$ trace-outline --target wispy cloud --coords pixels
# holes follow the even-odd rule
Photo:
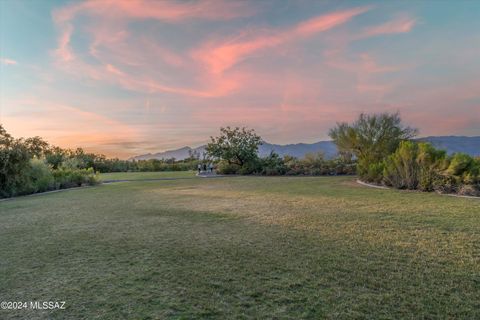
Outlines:
[[[249,16],[257,12],[255,8],[242,1],[237,2],[231,1],[212,0],[200,1],[161,1],[139,0],[92,0],[66,6],[54,11],[54,17],[57,22],[64,22],[72,20],[75,16],[81,12],[86,12],[97,15],[117,19],[125,18],[146,19],[153,19],[171,22],[177,22],[188,19],[227,20],[239,17]]]
[[[4,58],[0,58],[0,63],[6,65],[16,65],[18,64],[17,61],[13,60],[14,59]]]
[[[134,20],[156,20],[177,25],[186,21],[201,20],[226,21],[255,14],[257,10],[251,3],[227,1],[195,1],[191,2],[177,1],[90,1],[72,4],[54,11],[53,18],[60,31],[55,52],[57,67],[70,74],[117,84],[127,89],[142,92],[160,92],[198,97],[214,97],[223,95],[234,90],[238,82],[233,78],[226,79],[203,75],[195,64],[190,59],[159,44],[147,35],[128,31],[129,23]],[[72,47],[72,38],[75,32],[88,31],[92,39],[87,52],[75,53]],[[190,78],[199,83],[187,86],[181,81],[173,81],[160,75],[166,72],[166,67],[170,73],[175,69],[180,75],[188,73]],[[77,19],[88,17],[88,23],[80,29],[75,27]],[[86,54],[90,54],[92,59],[85,59]],[[163,70],[160,62],[164,63]]]
[[[59,46],[57,52],[60,58],[67,60],[72,59],[72,54],[69,45],[73,30],[73,24],[74,20],[78,15],[83,14],[98,17],[102,19],[106,19],[111,22],[118,21],[125,21],[131,19],[153,19],[173,23],[177,23],[189,19],[226,20],[252,15],[257,11],[243,2],[223,1],[200,1],[196,2],[174,1],[123,0],[93,0],[79,3],[74,3],[56,10],[53,13],[54,21],[61,30],[58,42]]]
[[[360,37],[371,37],[375,36],[392,34],[407,33],[411,31],[417,23],[417,19],[407,16],[403,16],[386,22],[383,24],[366,28],[364,32]]]
[[[370,7],[361,7],[352,9],[334,12],[312,18],[300,23],[293,27],[281,30],[251,30],[248,34],[240,35],[232,39],[225,41],[212,41],[203,46],[202,48],[193,52],[193,56],[205,64],[211,73],[221,73],[225,71],[254,53],[263,49],[274,47],[288,42],[308,37],[318,33],[323,32],[347,22],[356,16],[370,10]]]

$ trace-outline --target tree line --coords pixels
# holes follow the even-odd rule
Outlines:
[[[0,197],[8,197],[87,185],[93,185],[99,182],[98,173],[109,172],[150,171],[171,171],[194,170],[199,160],[192,154],[190,158],[180,161],[173,159],[159,160],[155,159],[149,160],[131,161],[114,158],[110,159],[100,154],[86,152],[81,148],[73,149],[65,149],[51,145],[40,137],[33,137],[25,139],[12,137],[0,123]]]
[[[40,137],[14,139],[0,124],[0,197],[5,197],[98,183],[98,173],[109,172],[152,171],[178,171],[195,170],[198,165],[206,162],[213,163],[217,172],[225,174],[284,175],[340,175],[357,174],[361,180],[401,189],[455,193],[466,195],[480,195],[480,159],[461,153],[447,155],[446,151],[434,148],[430,143],[413,141],[419,130],[404,125],[398,113],[384,113],[380,114],[361,114],[357,120],[352,123],[338,123],[328,132],[338,149],[338,156],[328,160],[322,153],[308,154],[302,158],[287,156],[281,157],[273,151],[266,157],[258,156],[258,149],[263,140],[253,129],[224,127],[220,129],[220,134],[210,140],[202,160],[199,154],[191,153],[187,159],[181,160],[174,159],[122,160],[115,158],[108,158],[101,154],[89,153],[80,148],[73,150],[50,145]]]
[[[356,172],[362,181],[403,189],[427,191],[436,191],[442,193],[457,193],[463,195],[480,195],[480,159],[463,153],[447,155],[446,151],[437,149],[429,143],[411,140],[418,134],[418,130],[404,125],[398,113],[384,113],[380,114],[361,114],[357,120],[352,123],[338,123],[328,132],[338,149],[338,157],[334,159],[325,159],[322,154],[309,154],[303,160],[287,156],[282,158],[272,152],[269,156],[262,158],[258,157],[258,148],[262,143],[262,139],[253,130],[244,128],[221,128],[219,137],[211,137],[211,141],[207,146],[207,154],[215,159],[219,159],[218,166],[219,172],[227,174],[296,175],[319,175],[352,174]]]
[[[80,166],[81,160],[84,155],[83,150],[79,149],[74,151],[66,150],[56,147],[52,147],[40,137],[36,137],[25,139],[17,139],[8,134],[4,128],[0,124],[0,197],[9,197],[13,196],[66,188],[85,185],[92,185],[98,183],[97,176],[92,168],[87,164]]]
[[[233,174],[280,175],[332,175],[355,174],[355,161],[349,156],[341,155],[334,159],[328,159],[321,153],[310,153],[301,159],[287,155],[283,157],[272,151],[267,157],[259,157],[258,152],[259,146],[263,143],[261,137],[255,133],[254,129],[225,127],[220,129],[220,135],[216,137],[211,137],[211,141],[206,148],[206,152],[209,159],[213,159],[216,163],[217,167],[217,172],[224,174]]]

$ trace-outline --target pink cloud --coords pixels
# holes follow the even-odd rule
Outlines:
[[[107,64],[106,66],[106,70],[109,72],[114,74],[118,76],[124,76],[124,73],[114,66],[110,64]]]
[[[409,17],[401,17],[396,19],[389,21],[381,25],[370,27],[366,29],[362,36],[363,37],[369,37],[387,34],[391,34],[406,33],[410,32],[417,23],[416,19]]]
[[[365,73],[382,73],[393,72],[398,71],[402,69],[400,66],[383,66],[379,65],[372,55],[367,53],[364,53],[360,55],[361,67]]]
[[[365,52],[355,56],[355,59],[346,59],[344,50],[336,50],[330,50],[325,52],[324,56],[326,65],[345,71],[354,72],[359,72],[368,74],[373,73],[381,73],[394,72],[403,69],[399,66],[384,66],[380,65],[374,57],[370,54]]]
[[[13,60],[14,59],[4,58],[0,58],[0,63],[6,65],[17,65],[17,61]]]
[[[207,1],[189,2],[134,0],[93,0],[80,3],[76,3],[58,9],[53,12],[53,19],[61,31],[58,40],[58,47],[56,51],[57,56],[63,60],[68,61],[74,58],[70,45],[70,40],[73,33],[73,20],[80,14],[100,17],[108,23],[113,23],[118,26],[119,20],[124,22],[130,19],[152,19],[170,22],[178,22],[187,19],[228,20],[240,17],[250,16],[256,12],[252,7],[243,2],[223,1]],[[95,45],[107,37],[98,38],[91,49],[95,52]],[[114,38],[110,32],[107,36]],[[111,41],[115,39],[108,39]]]
[[[105,16],[116,19],[128,18],[141,19],[153,19],[171,22],[176,22],[188,19],[228,20],[240,17],[250,16],[256,13],[256,10],[244,2],[224,1],[218,0],[194,1],[190,2],[182,1],[160,1],[138,0],[91,0],[66,6],[54,11],[53,15],[54,19],[57,23],[65,23],[71,21],[74,17],[80,13],[87,13],[96,15]]]
[[[70,41],[72,34],[73,30],[73,26],[69,24],[65,24],[62,28],[63,29],[58,39],[58,47],[55,51],[55,54],[63,61],[70,61],[74,59],[74,55],[70,47]]]
[[[298,36],[309,36],[316,33],[325,31],[330,29],[334,27],[347,22],[357,15],[370,11],[371,7],[359,7],[352,9],[334,12],[324,15],[313,18],[299,24],[295,29],[292,36],[300,35]]]
[[[295,40],[308,37],[320,32],[326,31],[334,27],[347,22],[356,16],[370,10],[370,7],[361,7],[348,10],[334,12],[316,17],[303,22],[292,28],[284,30],[271,30],[263,31],[256,30],[255,34],[260,33],[264,34],[259,36],[241,35],[235,39],[224,42],[219,44],[215,41],[208,43],[198,50],[193,51],[193,57],[205,64],[210,72],[216,74],[221,73],[245,59],[250,55],[260,50],[277,46]]]
[[[144,1],[89,1],[81,3],[77,3],[54,11],[53,17],[61,32],[58,39],[58,46],[55,52],[57,66],[70,74],[118,84],[127,89],[143,92],[162,92],[199,97],[214,97],[227,94],[239,86],[235,77],[226,78],[204,75],[194,63],[167,48],[156,43],[145,35],[134,34],[127,31],[129,21],[133,19],[155,19],[174,23],[188,19],[228,20],[253,14],[256,10],[244,2],[218,1],[182,2],[166,1],[154,2]],[[71,46],[71,42],[77,17],[86,15],[90,18],[86,26],[82,26],[82,31],[87,30],[93,39],[88,52],[95,60],[88,62],[84,59],[85,54],[75,54]],[[191,85],[179,84],[160,76],[167,71],[182,74],[188,73]],[[164,63],[163,69],[159,61]]]

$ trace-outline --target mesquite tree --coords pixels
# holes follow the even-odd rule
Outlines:
[[[237,127],[233,128],[229,127],[221,128],[220,130],[221,134],[217,137],[211,137],[211,142],[207,145],[206,150],[209,156],[227,161],[230,164],[235,164],[241,166],[241,167],[248,163],[257,159],[258,146],[262,144],[261,137],[257,135],[253,129],[241,128]]]
[[[418,130],[407,126],[404,126],[398,113],[391,114],[387,113],[375,114],[368,115],[362,113],[356,121],[351,124],[345,123],[337,123],[336,127],[330,130],[329,134],[338,148],[340,152],[349,153],[353,153],[358,160],[358,174],[363,178],[373,181],[381,178],[383,169],[381,163],[385,158],[396,150],[402,140],[408,140],[416,136]]]

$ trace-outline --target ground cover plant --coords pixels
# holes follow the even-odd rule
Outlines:
[[[0,202],[0,241],[5,245],[0,252],[0,278],[1,296],[14,300],[65,300],[67,309],[51,311],[25,310],[0,310],[0,319],[118,319],[125,318],[148,319],[242,319],[246,318],[309,319],[382,319],[441,318],[475,319],[480,317],[480,237],[480,201],[426,193],[371,189],[356,184],[354,177],[261,177],[248,176],[211,179],[196,178],[188,179],[115,183],[32,197],[26,197]]]

